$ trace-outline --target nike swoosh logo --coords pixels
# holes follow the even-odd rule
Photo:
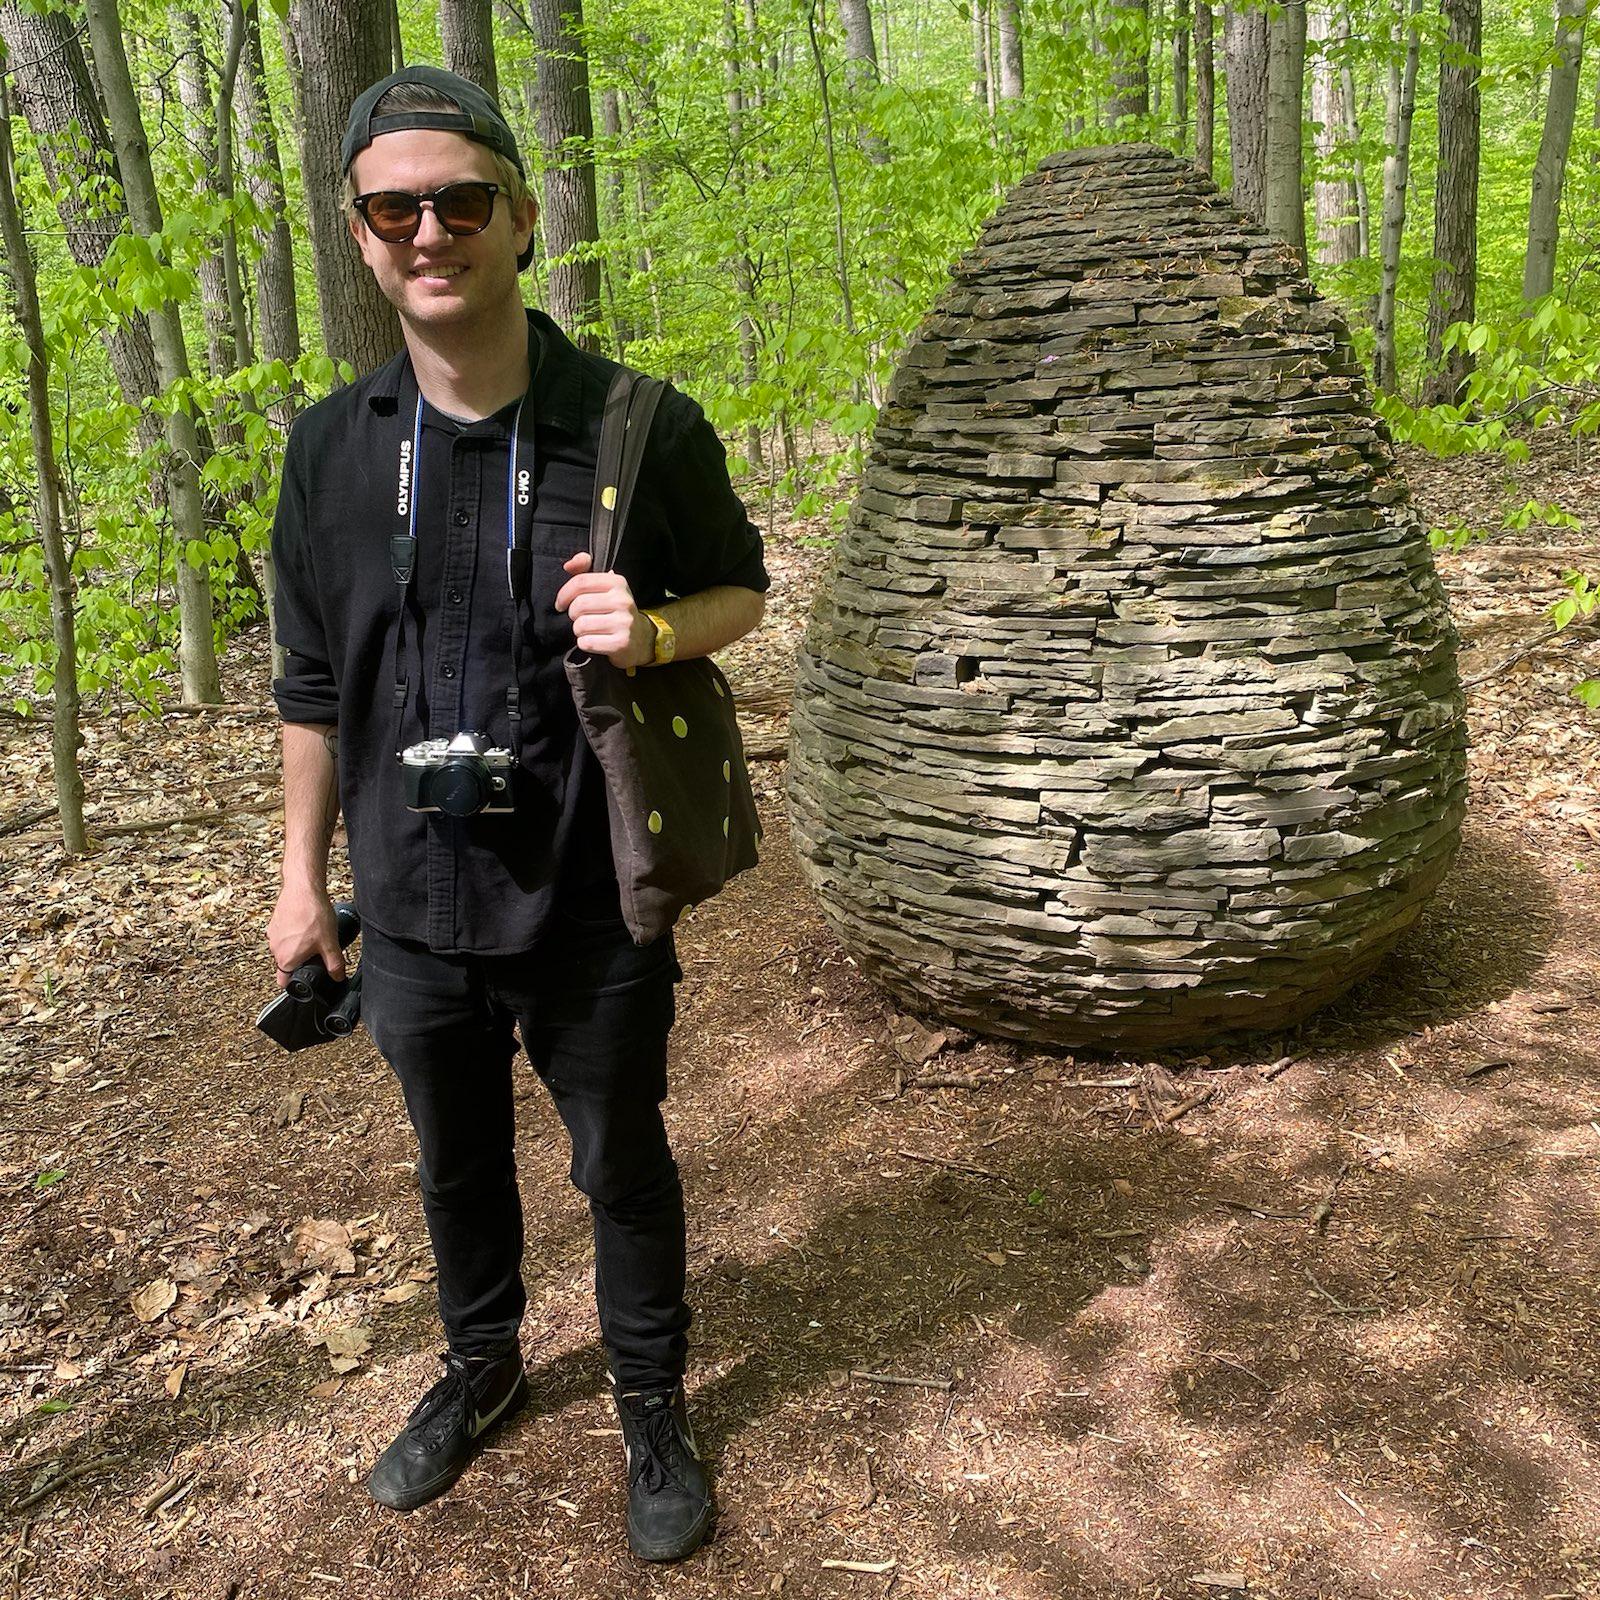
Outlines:
[[[519,1385],[514,1384],[508,1394],[492,1412],[476,1418],[472,1428],[471,1437],[476,1438],[495,1422],[510,1404],[517,1394]]]

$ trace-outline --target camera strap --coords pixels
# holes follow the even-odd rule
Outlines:
[[[403,722],[410,691],[405,646],[410,589],[416,563],[418,506],[420,502],[422,422],[425,403],[408,356],[403,365],[396,416],[402,429],[397,445],[396,527],[390,538],[390,560],[398,601],[393,663],[396,754],[403,750]],[[512,623],[511,675],[505,694],[513,759],[520,755],[520,673],[524,652],[522,617],[530,589],[534,469],[534,431],[528,416],[535,365],[530,359],[530,381],[514,416],[509,444],[506,489],[506,571]]]

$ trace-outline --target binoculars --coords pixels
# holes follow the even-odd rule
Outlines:
[[[262,1009],[255,1025],[282,1047],[293,1052],[348,1036],[356,1028],[360,1014],[360,972],[343,980],[334,980],[320,958],[313,957],[295,969],[284,988]],[[360,919],[354,904],[342,900],[333,906],[341,950],[360,936]]]

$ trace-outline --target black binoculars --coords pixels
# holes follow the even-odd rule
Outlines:
[[[358,1024],[360,1013],[360,973],[342,980],[334,980],[320,958],[314,957],[294,969],[282,991],[267,1004],[256,1019],[256,1026],[282,1047],[291,1051],[308,1048],[350,1035]],[[360,920],[355,906],[345,900],[334,904],[339,946],[344,949],[360,935]]]

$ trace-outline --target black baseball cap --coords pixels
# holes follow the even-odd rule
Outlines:
[[[347,174],[357,154],[384,133],[413,129],[435,129],[454,132],[485,145],[513,163],[525,179],[526,171],[514,134],[495,100],[483,88],[458,75],[431,65],[417,64],[391,74],[363,91],[352,107],[342,144],[342,169]],[[455,104],[459,110],[408,110],[375,114],[375,108],[390,89],[403,84],[423,86]],[[524,270],[533,259],[534,239],[518,257],[518,271]]]
[[[485,90],[456,74],[434,66],[418,64],[393,73],[366,89],[353,104],[342,145],[342,168],[347,173],[356,155],[381,134],[410,129],[438,129],[455,132],[486,145],[511,161],[525,177],[526,171],[511,129],[495,100]],[[377,104],[390,89],[403,84],[424,86],[460,108],[454,112],[439,110],[409,110],[373,115]]]

